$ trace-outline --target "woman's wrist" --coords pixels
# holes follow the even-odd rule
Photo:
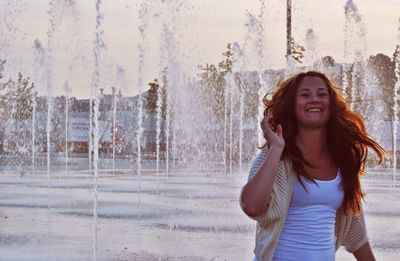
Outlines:
[[[274,152],[281,153],[283,152],[284,146],[275,145],[271,145],[269,148],[269,153]]]

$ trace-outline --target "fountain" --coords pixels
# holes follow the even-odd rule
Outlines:
[[[305,65],[312,66],[319,60],[320,60],[320,57],[318,53],[318,39],[313,29],[311,28],[307,30],[305,43],[306,42],[305,48],[306,52],[305,55],[304,60]]]
[[[400,17],[399,19],[399,23],[397,36],[397,40],[398,44],[397,43],[394,55],[395,71],[396,82],[395,85],[393,99],[394,97],[393,108],[392,133],[392,143],[393,165],[392,163],[393,169],[393,187],[397,186],[396,185],[397,160],[397,136],[399,119],[398,118],[398,114],[399,106],[398,106],[400,90]]]
[[[322,33],[312,26],[292,28],[290,24],[299,14],[290,0],[286,2],[287,12],[275,12],[284,5],[273,6],[266,0],[257,1],[255,10],[242,11],[244,37],[222,47],[216,62],[203,60],[202,37],[206,36],[209,41],[217,37],[200,27],[206,21],[196,20],[221,3],[212,2],[150,0],[130,3],[113,2],[112,6],[102,1],[50,0],[42,10],[48,10],[45,20],[47,33],[34,35],[29,44],[31,55],[20,60],[15,44],[25,36],[18,20],[32,15],[29,3],[20,0],[1,3],[0,13],[5,15],[4,25],[0,25],[0,87],[0,192],[0,256],[8,260],[251,260],[255,228],[254,223],[241,212],[238,202],[240,190],[246,179],[249,163],[264,140],[258,124],[263,112],[261,100],[265,94],[271,94],[276,83],[285,74],[314,67],[330,74],[346,96],[352,108],[366,117],[368,130],[391,152],[392,160],[383,167],[375,166],[371,157],[363,184],[368,195],[365,209],[372,246],[378,258],[395,261],[399,252],[400,209],[396,207],[400,193],[397,173],[398,97],[400,90],[400,31],[393,60],[382,54],[367,58],[367,17],[362,16],[354,0],[344,2],[344,62],[338,62],[323,51],[319,45]],[[274,36],[270,34],[274,25],[267,21],[273,14],[281,18],[287,15],[287,36],[281,56],[286,66],[277,70],[272,64]],[[117,14],[120,21],[125,14],[138,14],[138,18],[128,30],[136,33],[137,46],[130,45],[127,35],[119,34],[122,28],[109,26],[113,15]],[[128,47],[124,56],[136,61],[133,67],[117,65],[115,73],[109,60],[117,42],[124,42]],[[337,255],[340,260],[349,256],[341,249]],[[305,36],[304,45],[298,35]],[[19,82],[17,72],[23,73]],[[306,47],[302,54],[301,43]]]

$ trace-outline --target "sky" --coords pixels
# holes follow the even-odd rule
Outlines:
[[[138,94],[140,77],[145,85],[158,76],[163,63],[167,60],[161,51],[169,48],[172,58],[179,66],[178,71],[183,72],[189,77],[196,78],[199,72],[198,66],[208,63],[218,63],[226,49],[226,44],[235,42],[242,46],[260,36],[258,33],[248,33],[249,26],[245,26],[250,14],[259,17],[261,9],[261,3],[265,4],[262,22],[264,30],[262,36],[264,42],[261,66],[265,69],[270,68],[278,69],[285,67],[286,33],[285,24],[286,18],[285,1],[269,0],[217,0],[148,0],[144,2],[146,9],[139,0],[115,0],[99,1],[103,17],[100,21],[101,38],[104,44],[100,49],[98,60],[101,85],[108,94],[111,86],[118,86],[124,95]],[[81,98],[90,97],[95,68],[94,49],[94,41],[96,33],[96,11],[95,0],[0,0],[0,32],[2,36],[0,42],[0,58],[7,58],[6,75],[14,78],[18,70],[33,80],[38,92],[42,94],[61,95],[65,94],[67,89],[69,94]],[[344,7],[347,1],[307,0],[293,0],[293,36],[296,42],[304,46],[306,42],[305,36],[308,29],[312,29],[317,37],[316,50],[320,56],[331,55],[338,62],[351,61],[352,57],[344,57],[344,32],[345,22]],[[395,47],[400,41],[397,37],[399,29],[400,0],[354,0],[366,29],[365,41],[366,49],[365,56],[382,53],[392,56]],[[252,54],[248,53],[248,68],[260,66],[258,53],[250,46]],[[166,44],[165,38],[160,40],[161,29],[163,26],[169,29],[173,44]],[[50,58],[46,60],[43,54],[33,47],[35,40],[42,45],[44,51]],[[139,27],[145,25],[144,35],[140,34]],[[139,45],[143,48],[143,59],[139,55]]]

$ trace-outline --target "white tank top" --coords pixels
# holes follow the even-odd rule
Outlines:
[[[340,206],[343,200],[344,194],[340,187],[341,181],[341,176],[339,172],[334,180],[315,180],[318,186],[302,177],[301,178],[307,190],[306,192],[296,177],[295,177],[293,192],[286,220],[279,239],[274,255],[273,261],[287,261],[291,260],[302,261],[318,261],[322,260],[331,261],[335,260],[335,223],[336,211]]]

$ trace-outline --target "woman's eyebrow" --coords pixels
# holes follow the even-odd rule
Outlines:
[[[301,92],[311,92],[311,90],[307,87],[303,87],[297,91],[300,93]],[[324,91],[329,92],[327,88],[321,87],[319,88],[315,91],[320,92]]]

